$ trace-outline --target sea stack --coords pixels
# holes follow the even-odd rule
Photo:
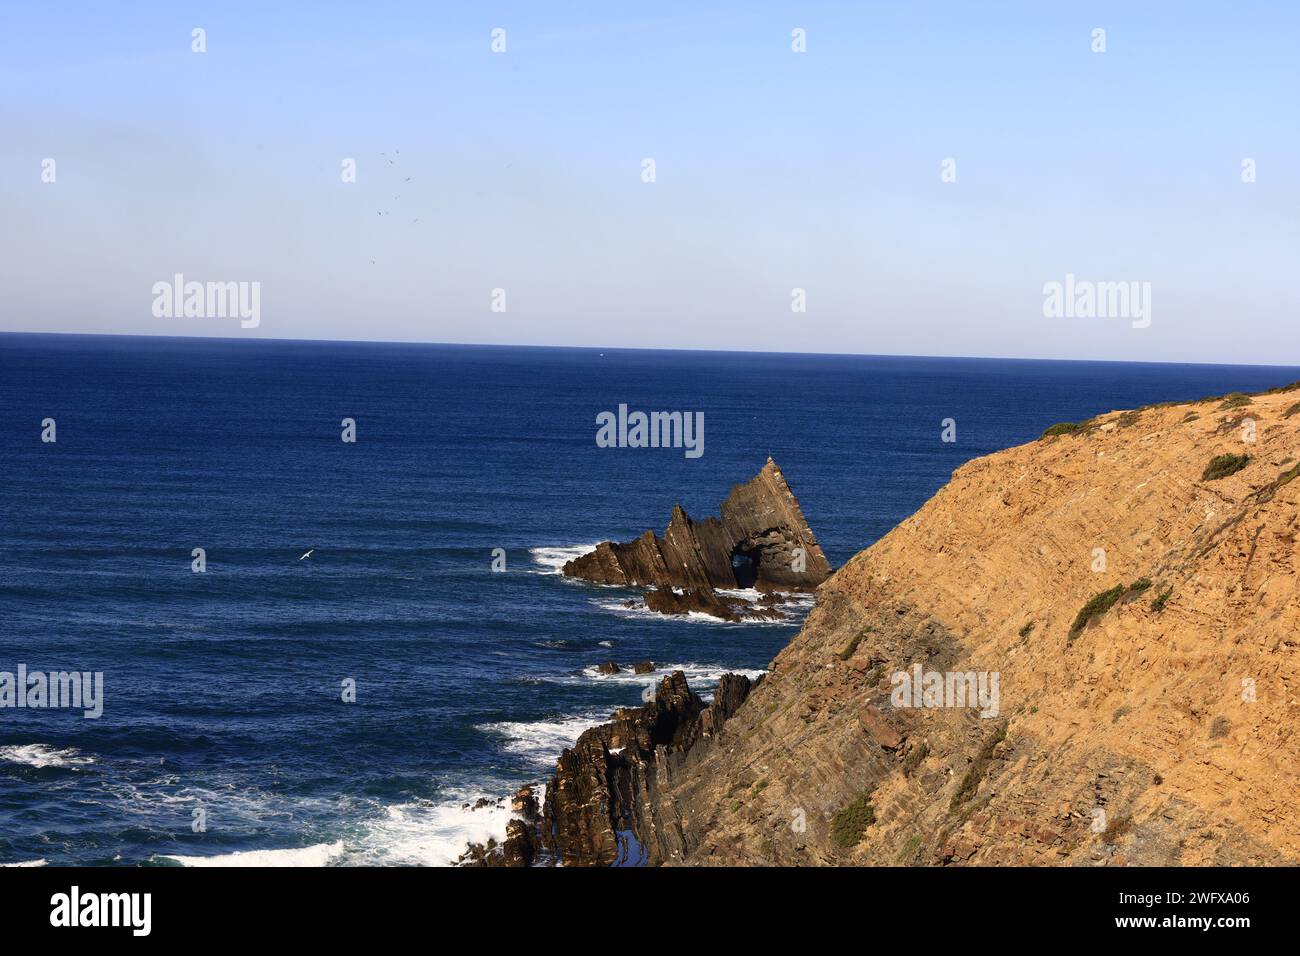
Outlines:
[[[776,463],[770,457],[755,477],[733,488],[721,507],[720,516],[694,521],[680,505],[675,506],[663,538],[648,530],[629,543],[602,542],[592,551],[565,564],[563,574],[600,584],[652,587],[666,593],[676,587],[692,597],[686,601],[657,601],[659,609],[680,605],[725,610],[730,603],[714,594],[715,589],[755,588],[767,592],[789,591],[812,592],[830,576],[832,570],[794,495]]]

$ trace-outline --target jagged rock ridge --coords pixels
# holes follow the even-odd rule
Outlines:
[[[676,506],[662,539],[649,530],[631,543],[603,542],[590,552],[565,564],[563,574],[600,584],[654,587],[660,592],[647,602],[652,608],[671,613],[698,609],[724,617],[736,613],[733,604],[715,593],[718,588],[755,588],[766,591],[813,591],[831,574],[831,569],[795,497],[776,463],[770,457],[757,475],[745,484],[735,486],[721,507],[720,517],[694,521],[680,505]]]
[[[548,783],[544,804],[540,809],[531,786],[519,790],[512,803],[514,814],[502,844],[472,845],[459,861],[464,866],[594,865],[656,865],[684,858],[683,828],[671,805],[660,801],[660,793],[705,753],[726,722],[755,686],[745,675],[723,674],[712,704],[707,705],[688,685],[684,673],[676,670],[659,684],[654,700],[641,707],[616,710],[610,722],[585,731],[572,748],[565,748]]]

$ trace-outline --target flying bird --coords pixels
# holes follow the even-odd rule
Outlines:
[[[301,561],[305,559],[310,557],[314,552],[314,548],[307,552],[302,555],[299,559]]]

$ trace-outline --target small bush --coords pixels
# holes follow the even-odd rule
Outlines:
[[[1221,454],[1211,459],[1202,476],[1203,481],[1218,480],[1236,473],[1246,467],[1251,459],[1249,455]]]
[[[1007,723],[1005,719],[983,744],[950,800],[949,813],[954,812],[975,794],[986,772],[995,747],[1007,737]]]
[[[835,845],[843,849],[849,849],[857,845],[862,839],[867,828],[876,822],[875,812],[871,802],[872,790],[868,789],[854,801],[834,814],[832,821],[832,837]]]
[[[1300,401],[1287,408],[1283,414],[1283,418],[1289,418],[1293,416],[1298,412],[1300,412]]]
[[[1158,614],[1163,610],[1168,600],[1172,593],[1172,587],[1169,587],[1157,595],[1153,601],[1151,606],[1153,611]]]
[[[1254,404],[1252,399],[1244,393],[1238,392],[1234,392],[1224,396],[1222,403],[1218,406],[1218,410],[1227,410]]]
[[[922,742],[920,745],[912,749],[902,763],[902,771],[906,777],[910,775],[928,755],[929,751],[928,744]]]
[[[1194,411],[1189,411],[1182,420],[1182,423],[1188,423],[1199,420],[1200,416]]]
[[[1132,821],[1130,816],[1122,816],[1110,820],[1102,835],[1102,841],[1109,844],[1113,844],[1122,836],[1132,830]]]
[[[914,834],[905,844],[895,859],[895,863],[902,863],[913,858],[922,844],[923,839],[921,834]]]
[[[1071,641],[1093,620],[1102,616],[1122,597],[1126,590],[1124,585],[1116,585],[1115,587],[1094,595],[1080,610],[1070,628],[1069,637]]]
[[[1114,710],[1112,717],[1112,723],[1116,723],[1131,712],[1131,707],[1124,705]]]
[[[1231,721],[1224,716],[1216,716],[1212,722],[1209,735],[1211,739],[1218,739],[1227,736],[1231,729]]]
[[[1281,473],[1276,481],[1276,486],[1281,487],[1286,485],[1300,474],[1300,464],[1296,464]]]
[[[1021,638],[1027,638],[1033,630],[1036,622],[1030,621],[1020,628],[1018,633]]]
[[[848,645],[839,652],[838,656],[840,660],[845,661],[849,660],[853,655],[871,629],[867,628],[861,631],[852,639]]]
[[[1091,420],[1080,422],[1062,422],[1051,425],[1044,431],[1041,437],[1044,438],[1076,433],[1084,429],[1089,425]]]
[[[1131,594],[1137,594],[1145,591],[1152,586],[1152,582],[1149,578],[1143,577],[1130,584],[1128,589]]]
[[[1141,415],[1141,410],[1127,411],[1120,414],[1117,419],[1117,423],[1119,427],[1129,427],[1135,424],[1139,419]]]

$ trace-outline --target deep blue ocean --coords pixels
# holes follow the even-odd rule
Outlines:
[[[1037,437],[1048,424],[1152,402],[1260,389],[1300,379],[1300,369],[1140,364],[23,335],[0,335],[0,671],[103,671],[105,703],[99,720],[64,710],[0,709],[0,863],[444,864],[470,839],[503,833],[506,809],[465,810],[463,804],[542,779],[563,746],[615,707],[638,704],[643,688],[678,667],[705,693],[724,670],[762,671],[799,623],[734,625],[654,616],[620,607],[631,592],[569,582],[556,573],[562,560],[601,540],[663,530],[676,501],[698,518],[714,513],[732,485],[751,478],[770,454],[779,463],[833,565],[840,565],[922,504],[964,460]],[[705,413],[705,455],[692,461],[679,449],[597,448],[595,415],[618,407]],[[598,677],[595,664],[655,660],[657,675]],[[356,419],[356,443],[341,442],[342,418]],[[942,419],[955,418],[957,442],[941,442]],[[57,442],[41,442],[43,419],[55,419]],[[206,572],[192,571],[192,549],[206,549]],[[492,571],[494,548],[505,549],[506,571]],[[343,701],[344,681],[355,680],[356,702]]]

